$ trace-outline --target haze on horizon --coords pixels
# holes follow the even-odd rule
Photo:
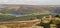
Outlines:
[[[60,0],[0,0],[0,4],[20,4],[31,5],[60,5]]]

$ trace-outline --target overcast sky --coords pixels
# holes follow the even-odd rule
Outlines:
[[[0,4],[22,4],[33,5],[60,5],[60,0],[0,0]]]

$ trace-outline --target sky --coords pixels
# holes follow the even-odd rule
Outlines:
[[[31,5],[60,5],[60,0],[0,0],[0,4],[20,4]]]

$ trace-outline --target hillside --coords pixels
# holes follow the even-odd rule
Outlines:
[[[25,20],[29,20],[33,17],[41,18],[42,17],[48,14],[49,16],[49,14],[53,14],[54,16],[54,13],[60,13],[60,6],[58,5],[0,5],[0,21],[18,21]],[[16,18],[16,16],[17,16],[17,17]]]
[[[2,9],[2,12],[8,13],[6,12],[11,13],[13,12],[14,13],[18,13],[18,14],[22,12],[26,13],[39,12],[47,12],[45,11],[50,12],[54,10],[58,7],[60,7],[59,5],[0,5],[0,12]],[[12,12],[10,12],[10,11],[11,11]]]
[[[46,7],[44,6],[45,7],[41,6],[35,5],[37,6],[33,5],[0,5],[0,12],[3,13],[15,14],[26,14],[37,13],[37,12],[42,13],[52,13],[47,10],[47,5],[45,10],[44,8]]]

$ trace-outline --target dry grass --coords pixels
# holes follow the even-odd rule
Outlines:
[[[39,20],[33,20],[29,21],[23,21],[11,22],[0,22],[0,24],[1,28],[35,28],[36,27],[37,28],[39,26],[34,26],[34,23],[35,25],[38,21],[39,23]]]

